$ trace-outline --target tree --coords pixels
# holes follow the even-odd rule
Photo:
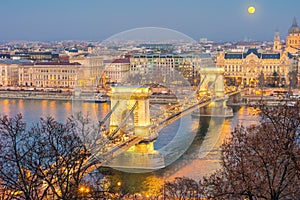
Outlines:
[[[52,195],[62,199],[72,199],[76,197],[81,180],[83,177],[86,169],[84,168],[83,164],[90,154],[87,148],[85,147],[75,129],[73,121],[69,120],[64,124],[55,121],[51,116],[45,119],[41,119],[39,124],[35,125],[30,131],[34,140],[38,141],[31,152],[30,156],[27,158],[28,162],[27,164],[29,169],[40,177],[44,182],[45,187],[49,187]]]
[[[299,142],[300,122],[300,106],[299,102],[293,107],[286,104],[284,106],[272,107],[260,106],[261,123],[257,125],[249,127],[239,126],[233,131],[230,138],[221,146],[221,169],[208,177],[204,177],[201,184],[204,189],[203,191],[208,198],[219,199],[239,199],[243,198],[254,199],[269,199],[273,200],[286,199],[299,199],[300,189],[299,183],[300,181],[300,172],[299,168],[300,164],[300,146]]]
[[[149,196],[156,199],[161,195],[162,191],[161,191],[163,183],[161,179],[155,176],[149,176],[145,178],[145,180],[141,183],[142,187],[141,194],[146,197]]]
[[[42,187],[42,182],[39,178],[37,174],[32,174],[30,170],[24,166],[28,165],[26,159],[35,145],[36,141],[30,139],[30,133],[26,131],[26,125],[22,119],[22,115],[19,114],[13,118],[10,118],[6,116],[0,118],[0,139],[1,137],[0,146],[0,181],[1,187],[5,189],[13,199],[24,199],[28,200],[37,199],[42,199],[45,197],[45,193],[40,191],[40,189],[38,189]]]
[[[258,82],[258,86],[262,91],[265,84],[264,75],[264,74],[262,71],[258,76],[258,80],[257,78]]]
[[[272,85],[271,83],[272,87],[277,87],[280,83],[280,76],[275,70],[272,75]]]
[[[0,185],[12,194],[14,199],[24,199],[28,200],[56,198],[57,199],[76,199],[79,195],[79,187],[84,177],[102,163],[103,159],[102,155],[107,151],[106,147],[107,141],[101,132],[99,124],[95,124],[87,117],[83,117],[80,113],[68,119],[63,123],[57,122],[53,117],[41,118],[39,122],[26,129],[26,124],[23,122],[22,115],[18,115],[14,118],[0,117],[0,132],[1,136],[0,149]]]
[[[199,187],[198,183],[194,180],[186,177],[177,177],[173,180],[175,181],[169,182],[169,181],[164,184],[164,197],[167,199],[175,199],[182,200],[189,199],[193,199],[199,195]]]
[[[297,71],[292,71],[288,73],[289,83],[289,88],[292,89],[290,88],[295,88],[298,84],[298,78]]]

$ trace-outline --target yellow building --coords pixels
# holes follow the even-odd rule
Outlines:
[[[77,83],[78,87],[79,87],[86,90],[92,90],[101,85],[104,85],[100,82],[103,80],[101,80],[104,74],[104,63],[102,58],[98,57],[85,57],[80,63],[81,63],[81,65],[78,70],[78,78]]]
[[[295,17],[294,19],[291,27],[289,28],[287,37],[286,38],[286,51],[290,52],[291,53],[295,53],[299,51],[300,51],[300,28],[299,28]]]
[[[108,76],[111,83],[121,83],[127,80],[129,74],[130,68],[130,59],[126,58],[124,59],[116,59],[112,61],[106,61],[105,64],[105,74]]]
[[[74,88],[76,84],[77,78],[77,73],[81,65],[77,63],[69,63],[47,62],[43,62],[37,63],[31,65],[25,64],[27,65],[19,65],[19,86],[27,86],[39,88]]]
[[[67,88],[72,89],[76,87],[79,87],[84,90],[93,90],[101,84],[101,77],[103,76],[104,68],[103,59],[96,57],[87,57],[82,60],[81,64],[77,62],[70,63],[68,62],[45,62],[26,64],[22,64],[18,65],[18,79],[17,84],[21,86],[29,87],[44,88]]]
[[[19,61],[9,60],[1,60],[0,63],[0,86],[14,86],[18,84],[18,67],[20,63]]]
[[[263,76],[264,80],[264,85],[268,85],[273,86],[283,85],[287,84],[290,65],[290,54],[286,53],[259,53],[257,49],[250,49],[246,52],[242,53],[228,53],[222,52],[218,54],[217,59],[217,67],[224,68],[225,74],[225,80],[228,85],[233,85],[248,86],[252,87],[256,86],[261,80]]]

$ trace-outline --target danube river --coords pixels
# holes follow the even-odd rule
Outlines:
[[[165,158],[166,168],[153,172],[166,180],[171,179],[177,176],[184,176],[194,178],[199,178],[214,171],[219,168],[219,148],[223,140],[230,135],[230,131],[238,124],[248,125],[256,123],[257,117],[253,115],[256,111],[252,108],[243,107],[239,108],[235,108],[234,116],[228,119],[220,118],[194,118],[190,114],[176,121],[160,131],[159,137],[154,144],[155,149],[159,151]],[[42,117],[52,116],[59,121],[64,122],[67,117],[78,112],[89,115],[92,119],[99,120],[103,119],[110,109],[110,103],[104,103],[101,104],[77,101],[32,100],[12,99],[0,99],[0,115],[8,115],[12,117],[19,113],[23,114],[25,120],[28,126],[38,121]],[[155,105],[156,108],[162,105]]]

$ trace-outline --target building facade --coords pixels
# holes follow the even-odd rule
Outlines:
[[[290,61],[291,55],[288,53],[259,53],[257,49],[250,49],[244,53],[228,53],[222,52],[218,54],[217,59],[217,67],[224,68],[225,74],[225,79],[227,84],[230,85],[248,86],[253,87],[257,86],[259,83],[264,85],[277,86],[288,84],[288,75],[290,68]]]
[[[129,58],[126,58],[122,59],[116,59],[112,61],[106,61],[105,64],[105,73],[108,77],[110,83],[112,84],[116,84],[120,83],[127,82],[129,76],[130,68],[130,60]]]
[[[19,61],[7,60],[0,60],[0,86],[13,86],[18,85],[18,68],[20,64],[20,62]]]
[[[77,86],[83,89],[92,90],[95,88],[99,87],[104,84],[102,84],[102,79],[104,72],[104,63],[102,58],[98,57],[85,57],[82,61],[79,68],[78,69],[78,74],[77,78],[78,78],[77,82]]]
[[[200,76],[199,72],[201,67],[215,66],[209,54],[194,54],[188,55],[180,54],[135,54],[130,60],[130,71],[131,75],[145,80],[139,80],[142,84],[143,82],[149,83],[155,77],[156,80],[159,80],[160,83],[170,82],[179,80],[179,76],[183,77],[187,82],[188,84],[195,85],[199,85]],[[148,77],[151,80],[146,80]]]
[[[75,88],[77,81],[77,73],[81,65],[77,63],[69,63],[47,62],[43,62],[41,63],[36,63],[31,65],[27,64],[19,66],[19,84],[20,86],[40,88]]]

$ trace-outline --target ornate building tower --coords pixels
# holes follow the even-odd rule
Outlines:
[[[280,39],[280,35],[278,31],[276,31],[274,36],[273,51],[276,52],[280,52],[282,49],[282,47]]]
[[[300,51],[300,28],[299,28],[295,17],[293,20],[292,26],[289,28],[288,33],[286,40],[286,50],[290,53],[295,53],[299,51]]]

